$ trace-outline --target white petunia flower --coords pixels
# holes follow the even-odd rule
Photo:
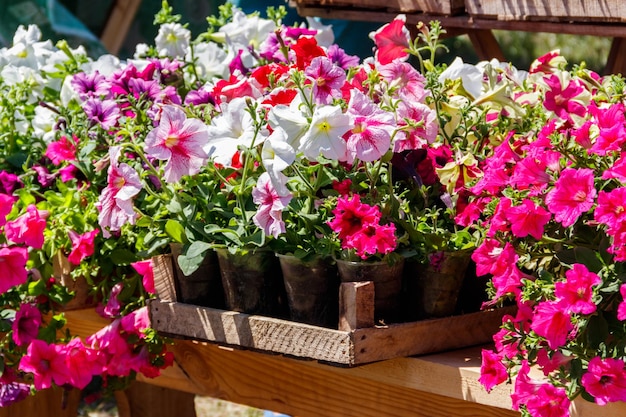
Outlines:
[[[296,154],[295,150],[287,141],[287,134],[282,128],[278,127],[272,133],[264,142],[261,154],[262,163],[268,173],[273,184],[279,193],[283,194],[287,193],[285,182],[280,180],[280,173],[294,162],[296,158]]]
[[[155,39],[155,45],[160,56],[179,57],[185,57],[188,51],[190,42],[191,35],[190,31],[178,23],[166,23],[160,26],[158,33]]]
[[[215,77],[227,78],[229,74],[229,70],[227,56],[226,52],[215,42],[204,42],[194,46],[193,51],[196,65],[195,67],[199,77],[204,80],[210,80]],[[192,58],[190,49],[187,55],[187,60],[191,63]]]
[[[34,135],[41,138],[48,143],[54,140],[55,136],[55,132],[54,128],[58,117],[57,113],[45,107],[37,106],[35,109],[35,115],[32,121],[32,125],[34,129]]]
[[[347,157],[347,146],[345,141],[342,136],[353,127],[350,116],[343,113],[340,106],[332,106],[327,105],[320,106],[315,109],[309,129],[302,138],[300,150],[309,160],[316,160],[320,154],[326,158],[341,161],[346,161]]]

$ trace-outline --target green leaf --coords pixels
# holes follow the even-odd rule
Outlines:
[[[166,208],[169,212],[174,213],[179,213],[183,210],[181,205],[177,199],[170,201],[166,206]]]
[[[186,239],[184,227],[178,222],[171,219],[166,222],[165,228],[165,232],[176,242],[180,243],[184,243],[185,239]]]
[[[196,241],[191,244],[187,250],[185,254],[186,258],[204,257],[204,253],[212,248],[212,245],[209,243],[201,241]]]
[[[130,265],[130,263],[135,262],[137,259],[134,253],[126,249],[114,249],[111,254],[111,260],[115,265],[122,266]]]
[[[186,276],[190,275],[197,270],[202,263],[204,259],[204,255],[195,256],[191,257],[183,255],[180,255],[177,259],[178,264],[182,272]]]
[[[46,289],[46,285],[44,281],[41,279],[28,283],[28,295],[33,296],[38,296],[44,293]]]
[[[587,331],[587,339],[589,344],[592,349],[596,349],[608,338],[609,334],[608,323],[600,313],[599,315],[595,315],[590,318],[586,327]]]

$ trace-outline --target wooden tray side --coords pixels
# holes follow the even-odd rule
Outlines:
[[[194,339],[295,356],[302,358],[307,358],[344,365],[352,365],[354,362],[349,333],[336,330],[287,321],[279,319],[195,306],[181,303],[152,300],[150,304],[151,325],[159,332],[174,336],[181,336]]]
[[[464,0],[295,0],[297,7],[326,7],[333,8],[337,7],[342,8],[348,7],[358,9],[376,9],[400,13],[421,12],[446,15],[464,12]]]
[[[622,0],[599,0],[595,1],[579,0],[519,0],[511,1],[489,0],[464,0],[467,11],[470,15],[505,20],[536,20],[559,21],[571,20],[582,21],[626,21],[626,3]]]

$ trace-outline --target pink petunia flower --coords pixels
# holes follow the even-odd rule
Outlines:
[[[111,147],[109,151],[110,159],[110,164],[108,170],[108,184],[103,190],[96,205],[99,211],[98,221],[103,231],[103,235],[106,239],[111,236],[110,231],[119,231],[126,223],[134,224],[137,214],[134,210],[133,205],[132,198],[139,193],[142,188],[141,181],[139,175],[133,168],[126,164],[118,162],[121,149],[118,147]]]
[[[93,230],[80,235],[71,229],[68,233],[72,243],[72,249],[68,257],[69,262],[75,265],[78,265],[85,258],[92,255],[94,252],[94,242],[96,235],[100,232],[97,230]]]
[[[569,409],[571,401],[570,401],[564,388],[558,388],[549,383],[541,384],[534,395],[529,397],[525,405],[528,412],[535,417],[569,417]]]
[[[529,377],[530,368],[527,360],[523,360],[515,380],[514,392],[511,396],[513,410],[519,410],[520,405],[524,405],[535,396],[541,384]]]
[[[82,105],[83,109],[89,120],[100,125],[103,129],[108,130],[115,126],[121,114],[120,110],[116,101],[112,100],[102,100],[98,98],[90,97]]]
[[[333,211],[334,218],[328,222],[333,232],[337,233],[340,240],[346,239],[347,237],[357,233],[369,224],[377,224],[380,218],[380,213],[377,207],[374,207],[367,204],[361,203],[360,196],[356,194],[352,196],[343,196],[339,197],[336,207]]]
[[[418,149],[426,146],[434,141],[438,132],[438,124],[436,118],[436,112],[432,109],[424,104],[420,103],[413,103],[408,100],[401,99],[398,105],[397,114],[399,130],[394,141],[394,152],[401,152],[407,150]]]
[[[602,178],[603,179],[617,178],[622,184],[626,184],[626,154],[622,153],[618,159],[614,162],[612,166],[603,173]]]
[[[551,214],[541,207],[536,205],[531,199],[525,199],[521,205],[512,207],[505,214],[506,218],[510,224],[513,235],[517,237],[524,237],[529,235],[538,240],[542,239],[545,225],[551,220]]]
[[[42,321],[42,316],[40,310],[35,305],[28,303],[23,303],[16,313],[12,326],[12,340],[19,346],[24,346],[28,344],[32,341],[37,338]]]
[[[569,313],[565,310],[561,304],[555,301],[542,301],[535,307],[534,314],[531,325],[531,329],[538,335],[546,339],[548,346],[552,349],[557,349],[565,344],[570,333],[574,328]]]
[[[73,338],[66,346],[65,362],[67,367],[68,377],[69,383],[74,387],[81,389],[85,388],[91,381],[93,376],[102,374],[105,366],[103,358],[95,349],[85,346],[80,338]]]
[[[405,25],[406,19],[404,15],[399,15],[391,22],[383,26],[374,32],[370,33],[370,38],[374,40],[376,47],[375,58],[381,64],[387,64],[397,60],[405,60],[409,57],[407,50],[409,46],[410,38],[410,34]]]
[[[597,123],[598,135],[589,151],[600,155],[606,155],[607,153],[621,150],[626,140],[626,119],[624,115],[624,105],[621,103],[616,103],[607,108],[601,108],[594,104],[588,107],[589,111],[594,117]]]
[[[147,155],[166,162],[164,169],[164,178],[168,183],[178,182],[183,175],[193,175],[200,171],[209,157],[203,148],[209,143],[209,138],[206,125],[198,119],[188,119],[183,111],[178,106],[163,106],[161,118],[159,126],[147,134],[145,142]]]
[[[406,100],[416,103],[423,103],[425,98],[430,94],[425,88],[426,81],[424,76],[417,71],[410,63],[396,60],[385,65],[381,65],[377,68],[382,78],[388,83],[388,87],[393,93],[393,97],[401,97]]]
[[[619,187],[608,192],[604,191],[599,192],[597,201],[597,205],[594,211],[594,216],[595,220],[608,226],[608,232],[611,234],[620,229],[626,222],[626,187]]]
[[[144,331],[150,327],[150,320],[147,306],[133,311],[129,314],[121,318],[121,329],[128,334],[133,334],[141,338],[145,337]]]
[[[69,383],[69,375],[65,360],[66,352],[65,346],[53,344],[49,344],[43,340],[35,339],[30,344],[25,355],[21,359],[19,365],[19,370],[33,374],[33,384],[36,390],[40,390],[50,388],[53,382],[59,386]]]
[[[619,303],[617,311],[617,318],[622,321],[626,320],[626,284],[622,284],[620,287],[620,293],[622,297],[622,301]]]
[[[28,252],[27,248],[21,247],[0,247],[0,278],[0,294],[4,293],[14,286],[23,284],[27,281],[28,273],[26,269],[26,263],[28,259]]]
[[[348,153],[348,163],[353,163],[356,159],[368,162],[376,161],[390,149],[391,140],[391,136],[395,127],[394,115],[381,109],[364,94],[354,88],[351,93],[347,114],[354,118],[353,122],[354,126],[351,130],[344,135],[346,141]]]
[[[38,210],[35,205],[32,204],[27,207],[27,212],[14,220],[6,223],[4,231],[7,239],[14,243],[21,243],[36,249],[42,249],[44,241],[44,231],[46,227],[46,222],[47,212]]]
[[[144,288],[148,293],[153,294],[156,292],[155,288],[154,279],[153,264],[151,259],[139,261],[130,264],[142,277],[142,283]]]
[[[354,234],[347,236],[342,243],[342,249],[354,249],[357,256],[366,259],[371,255],[380,254],[390,254],[397,246],[397,239],[395,235],[395,224],[382,225],[375,223],[371,223],[366,225]]]
[[[575,99],[584,92],[584,88],[580,84],[573,80],[569,80],[566,86],[562,86],[562,80],[555,73],[544,78],[544,82],[548,85],[548,89],[545,93],[543,104],[546,109],[553,112],[562,119],[566,120],[570,120],[573,114],[581,117],[585,115],[586,111],[585,106]]]
[[[596,190],[594,187],[594,174],[593,170],[585,168],[579,169],[568,168],[563,170],[554,187],[546,196],[546,203],[547,207],[555,216],[555,220],[561,223],[563,227],[568,227],[573,225],[583,213],[589,210],[593,206],[596,195]]]
[[[313,85],[312,91],[315,102],[319,104],[331,104],[334,98],[341,98],[341,88],[345,82],[346,78],[346,74],[344,70],[336,65],[328,58],[323,56],[313,58],[310,64],[305,70],[305,75],[312,81]]]
[[[289,191],[285,194],[280,194],[273,184],[269,174],[265,171],[259,178],[255,187],[252,192],[253,202],[258,205],[257,213],[253,217],[254,223],[263,230],[265,234],[276,238],[281,234],[285,232],[285,226],[282,217],[282,211],[287,207],[293,196]],[[279,173],[278,178],[284,177],[284,174]]]
[[[16,201],[15,197],[5,194],[0,193],[0,228],[6,223],[6,216],[12,211],[14,202]]]
[[[581,383],[585,390],[595,398],[595,402],[599,405],[605,405],[610,402],[626,401],[626,375],[625,364],[623,360],[614,358],[609,358],[603,359],[596,356],[589,361],[587,372],[581,377]]]
[[[555,284],[555,292],[558,302],[562,304],[567,312],[585,314],[593,314],[596,310],[596,304],[592,301],[593,293],[592,287],[600,284],[602,279],[596,274],[589,271],[585,265],[579,264],[574,264],[572,268],[566,272],[566,281],[560,281]]]
[[[51,160],[54,165],[58,165],[65,161],[72,161],[76,160],[76,137],[72,142],[65,136],[61,136],[58,141],[54,141],[49,143],[47,148],[45,154]]]
[[[117,317],[120,313],[122,306],[118,298],[119,294],[120,294],[124,287],[124,282],[117,282],[113,287],[110,292],[108,300],[102,311],[103,315],[109,318],[113,318]]]
[[[500,356],[491,350],[482,349],[481,354],[481,359],[480,376],[478,380],[489,393],[496,385],[505,382],[508,378],[508,374],[506,368],[502,362]]]

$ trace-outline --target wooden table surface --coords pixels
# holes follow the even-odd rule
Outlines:
[[[158,378],[140,380],[151,385],[203,396],[208,396],[300,417],[386,417],[462,417],[472,416],[495,417],[520,416],[511,409],[510,393],[513,385],[498,386],[488,394],[478,382],[481,346],[423,356],[394,359],[351,368],[336,367],[316,362],[220,346],[188,340],[176,340],[172,348],[175,355],[175,366],[169,368]],[[107,323],[90,310],[66,312],[71,329],[83,336],[91,334]],[[576,400],[571,417],[614,417],[626,415],[626,403],[620,403],[602,407]],[[156,417],[162,414],[149,414]]]

